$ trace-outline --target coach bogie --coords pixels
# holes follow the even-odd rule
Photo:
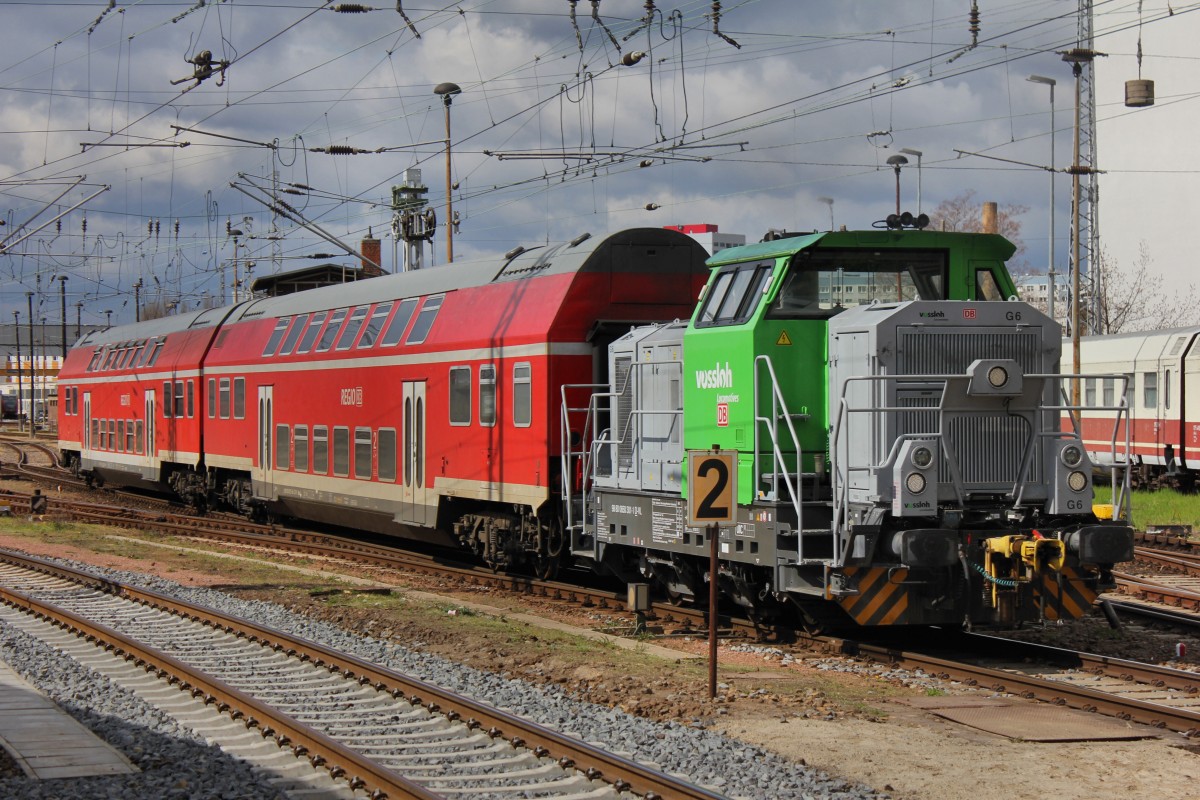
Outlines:
[[[557,574],[565,551],[564,531],[560,519],[554,515],[537,515],[527,508],[515,508],[506,511],[493,508],[482,507],[475,511],[460,514],[452,527],[460,546],[474,553],[493,569],[499,571],[530,569],[543,578],[550,578]]]

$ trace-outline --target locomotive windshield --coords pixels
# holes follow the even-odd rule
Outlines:
[[[879,251],[859,250],[816,249],[799,252],[792,260],[782,286],[767,315],[772,319],[828,318],[849,307],[877,302],[889,303],[911,300],[945,300],[946,258],[945,253],[933,251],[887,250]]]

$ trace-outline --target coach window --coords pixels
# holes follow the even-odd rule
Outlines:
[[[308,324],[308,327],[297,351],[299,353],[308,353],[316,340],[317,336],[326,317],[326,312],[321,312],[313,315]]]
[[[395,482],[397,475],[397,433],[395,429],[380,429],[378,433],[378,478],[380,481]]]
[[[104,354],[103,350],[98,349],[94,353],[86,371],[90,372],[96,370],[98,365]]]
[[[416,307],[417,299],[406,299],[400,303],[379,344],[383,347],[394,346],[401,340]]]
[[[125,368],[130,356],[133,352],[132,348],[127,348],[122,350],[120,356],[116,361],[113,369],[123,369]]]
[[[440,308],[443,302],[444,296],[440,295],[427,298],[424,302],[411,331],[405,341],[406,344],[419,344],[425,342]]]
[[[222,378],[220,381],[219,415],[221,419],[230,419],[230,389],[231,383],[229,378]]]
[[[178,418],[185,418],[185,390],[183,381],[176,381],[174,385],[174,392],[175,390],[174,401],[175,407],[174,412],[174,416]]]
[[[370,428],[359,427],[355,429],[354,442],[354,478],[370,480],[372,473],[372,432]]]
[[[531,366],[527,363],[513,365],[513,422],[516,427],[529,427],[531,423]]]
[[[1125,395],[1125,404],[1127,408],[1132,408],[1135,401],[1135,374],[1125,374],[1125,378],[1126,378],[1124,387]]]
[[[334,349],[339,351],[348,350],[352,347],[362,326],[367,314],[368,306],[361,306],[354,309],[350,316],[350,318],[338,339]]]
[[[215,378],[209,378],[207,382],[208,389],[207,392],[207,415],[210,419],[215,418],[217,406],[217,391]]]
[[[370,348],[378,339],[387,318],[393,306],[392,302],[385,302],[376,306],[367,323],[357,345],[358,349]]]
[[[145,350],[145,342],[139,343],[135,350],[133,356],[129,362],[128,367],[132,369],[138,367]]]
[[[341,477],[349,476],[349,427],[335,426],[333,430],[333,475]]]
[[[1102,405],[1106,407],[1110,407],[1114,405],[1114,385],[1116,379],[1110,378],[1102,379]]]
[[[287,355],[291,353],[300,337],[306,328],[309,317],[306,313],[295,318],[295,321],[283,342],[283,344],[279,351],[279,355]]]
[[[195,415],[194,386],[194,381],[188,380],[186,383],[186,395],[187,417],[192,419]]]
[[[116,423],[114,419],[108,419],[108,448],[111,450],[117,450],[116,429]]]
[[[1092,378],[1087,378],[1082,380],[1084,392],[1084,404],[1088,406],[1096,406],[1096,379]]]
[[[173,395],[173,384],[169,381],[163,381],[163,395],[164,399],[163,406],[163,418],[171,418],[173,415],[173,405],[172,401]]]
[[[90,438],[92,442],[100,443],[99,424],[97,419],[93,418],[91,421],[91,434]]]
[[[263,357],[269,357],[274,355],[288,328],[290,322],[290,318],[281,318],[276,323],[262,354]]]
[[[135,421],[135,443],[136,453],[145,454],[144,427],[144,423],[141,419]]]
[[[327,474],[329,461],[328,456],[328,428],[325,426],[314,426],[313,431],[313,439],[312,443],[313,451],[313,472],[320,474]]]
[[[164,340],[156,341],[150,352],[146,365],[146,366],[154,367],[161,353],[165,343],[165,338]]]
[[[309,468],[308,435],[308,427],[303,425],[296,425],[294,431],[294,469],[298,472],[307,472]]]
[[[239,377],[234,379],[233,384],[233,415],[235,419],[245,419],[245,378]]]
[[[125,438],[126,446],[125,445],[126,452],[135,453],[135,447],[134,420],[129,420],[126,426]]]
[[[343,320],[345,319],[347,313],[345,309],[340,309],[333,312],[316,348],[316,352],[324,352],[329,350],[333,343]]]
[[[450,406],[449,413],[451,426],[466,426],[471,424],[471,368],[467,366],[450,367],[449,377],[450,397]]]
[[[495,377],[496,373],[495,365],[480,365],[479,372],[479,417],[480,425],[490,427],[496,424],[496,382]]]
[[[1163,386],[1164,408],[1169,409],[1171,408],[1171,372],[1168,370],[1163,372]],[[76,389],[76,412],[77,414],[78,391]]]
[[[125,420],[120,420],[117,425],[116,450],[123,453],[125,449]]]
[[[1158,402],[1158,376],[1156,372],[1147,372],[1143,374],[1143,403],[1146,408],[1151,409],[1157,408]]]
[[[116,355],[119,351],[113,349],[108,350],[102,367],[101,368],[102,371],[110,369]]]
[[[275,468],[283,470],[290,469],[291,463],[290,454],[291,446],[289,425],[283,424],[277,424],[275,435]]]

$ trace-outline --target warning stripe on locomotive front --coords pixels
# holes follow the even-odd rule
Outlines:
[[[908,624],[909,590],[903,583],[909,572],[905,569],[870,567],[866,568],[847,567],[841,571],[845,578],[855,584],[858,591],[856,595],[838,598],[836,602],[859,624],[865,626]]]
[[[1085,582],[1083,576],[1073,567],[1065,567],[1058,573],[1048,571],[1041,574],[1040,579],[1034,583],[1034,594],[1045,600],[1044,609],[1045,617],[1050,620],[1064,620],[1077,619],[1089,613],[1098,596],[1097,592]]]

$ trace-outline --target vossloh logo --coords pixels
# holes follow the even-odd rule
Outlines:
[[[718,361],[713,370],[696,371],[697,388],[706,389],[728,389],[733,388],[733,374],[727,361],[723,368]]]

